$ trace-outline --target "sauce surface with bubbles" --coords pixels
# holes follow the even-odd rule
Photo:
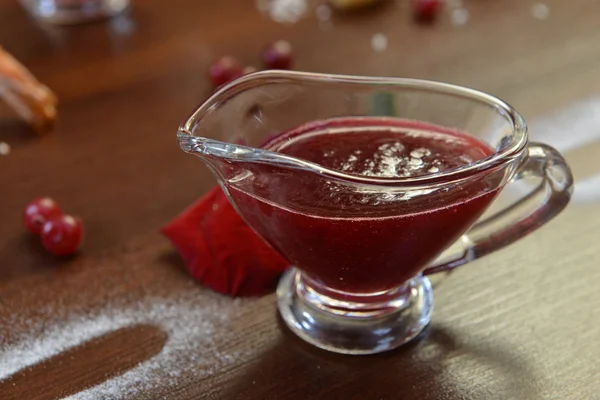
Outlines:
[[[417,274],[463,234],[480,216],[495,197],[499,189],[479,179],[454,185],[451,191],[438,188],[395,189],[387,186],[350,184],[307,169],[274,169],[267,165],[261,164],[253,170],[243,175],[246,186],[242,186],[239,181],[229,186],[229,193],[248,224],[291,263],[313,279],[331,288],[348,293],[373,293],[396,287]],[[421,122],[389,118],[364,117],[314,121],[271,138],[263,147],[321,165],[347,174],[385,178],[408,178],[438,173],[462,167],[492,154],[491,148],[471,135]]]

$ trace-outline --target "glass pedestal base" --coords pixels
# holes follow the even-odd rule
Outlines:
[[[429,279],[418,275],[399,288],[367,296],[356,296],[332,291],[322,287],[296,269],[291,267],[282,277],[277,288],[278,306],[280,314],[289,328],[304,340],[320,348],[337,353],[350,354],[372,354],[391,350],[408,342],[417,336],[429,323],[433,307],[433,293]]]

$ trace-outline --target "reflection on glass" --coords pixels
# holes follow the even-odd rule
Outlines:
[[[594,97],[575,102],[550,114],[532,120],[529,125],[530,139],[537,141],[542,141],[554,147],[564,155],[576,178],[575,188],[572,200],[577,203],[588,203],[600,201],[600,97]],[[513,185],[508,188],[518,195],[525,191],[530,191],[535,183],[528,184]]]

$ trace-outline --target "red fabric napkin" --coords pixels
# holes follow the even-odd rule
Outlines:
[[[216,291],[234,296],[250,296],[261,295],[274,290],[279,277],[290,264],[268,245],[244,222],[231,205],[220,187],[216,187],[172,221],[162,228],[161,232],[170,239],[180,254],[189,272],[194,279]]]

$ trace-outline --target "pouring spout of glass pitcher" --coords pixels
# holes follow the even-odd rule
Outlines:
[[[178,142],[181,148],[184,152],[198,156],[206,162],[209,159],[218,159],[234,161],[257,161],[264,158],[266,151],[259,149],[246,146],[229,143],[203,137],[195,136],[189,133],[180,130],[178,133]]]
[[[178,133],[178,142],[182,150],[187,153],[195,155],[206,161],[208,159],[218,158],[226,159],[237,153],[244,152],[238,148],[241,146],[239,146],[202,137],[194,136],[191,134],[180,131]]]
[[[226,167],[230,170],[235,165],[247,167],[252,164],[267,164],[287,168],[307,170],[319,168],[317,166],[307,162],[303,162],[292,157],[266,150],[265,149],[230,143],[199,136],[195,136],[181,129],[178,132],[178,142],[182,150],[187,153],[198,157],[210,168],[216,173],[218,177],[222,177],[221,171]]]

